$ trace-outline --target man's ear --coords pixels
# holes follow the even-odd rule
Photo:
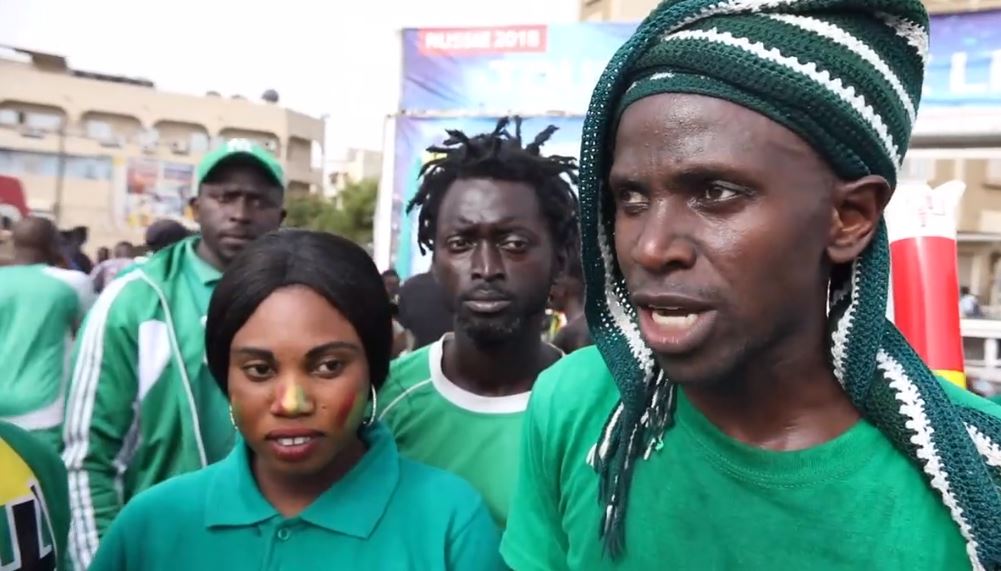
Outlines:
[[[828,256],[833,264],[842,264],[850,262],[858,257],[871,242],[893,190],[883,177],[876,175],[870,175],[851,182],[837,182],[834,191],[831,229],[827,251]]]

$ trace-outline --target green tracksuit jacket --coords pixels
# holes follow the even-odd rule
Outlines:
[[[63,459],[68,471],[72,519],[68,550],[75,569],[86,570],[96,552],[100,538],[124,504],[141,491],[173,476],[196,470],[229,454],[235,433],[230,422],[227,402],[206,368],[204,353],[204,321],[211,292],[221,275],[195,254],[198,236],[169,247],[130,269],[106,287],[87,317],[77,339],[65,411]]]

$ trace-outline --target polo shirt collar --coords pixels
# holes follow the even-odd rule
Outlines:
[[[369,448],[357,465],[332,487],[323,494],[300,514],[301,519],[314,525],[362,539],[369,537],[386,511],[399,482],[400,470],[400,458],[392,433],[381,423],[377,422],[362,432],[362,437]]]
[[[243,526],[257,524],[280,514],[260,493],[250,467],[250,453],[243,439],[238,437],[236,444],[230,454],[218,463],[216,472],[210,483],[207,499],[205,523],[206,527],[228,526]]]
[[[368,449],[356,466],[304,510],[298,517],[302,520],[316,526],[362,539],[369,537],[386,511],[399,482],[400,472],[400,458],[392,433],[379,422],[363,430],[361,435]],[[205,526],[212,527],[253,525],[280,515],[261,494],[251,472],[248,448],[241,439],[231,453],[219,463],[217,472],[211,482],[207,502]]]
[[[214,286],[221,279],[222,273],[217,269],[212,266],[197,254],[197,247],[202,238],[200,236],[187,240],[184,245],[184,252],[188,267],[192,270],[194,275],[199,282],[207,286]]]

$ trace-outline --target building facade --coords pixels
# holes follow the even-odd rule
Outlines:
[[[195,96],[159,91],[148,81],[72,70],[62,56],[14,49],[0,50],[0,174],[20,179],[31,211],[53,217],[61,229],[84,225],[90,229],[89,251],[124,240],[140,243],[145,227],[155,219],[167,217],[190,221],[191,215],[186,201],[195,193],[194,171],[203,154],[225,139],[241,137],[255,140],[270,149],[285,166],[290,194],[321,190],[324,121],[270,103],[220,97],[215,95]]]
[[[382,151],[354,148],[350,148],[340,157],[333,158],[327,155],[328,179],[324,194],[331,196],[336,195],[348,185],[368,179],[378,180],[382,174],[383,156]]]

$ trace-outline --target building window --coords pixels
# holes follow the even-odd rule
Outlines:
[[[88,138],[96,139],[102,141],[109,141],[113,139],[114,135],[114,131],[110,123],[99,120],[91,119],[86,121],[85,128],[85,133]]]
[[[312,169],[318,170],[323,168],[324,158],[324,153],[322,145],[317,141],[311,141],[311,159],[310,164]]]
[[[1001,159],[994,158],[994,159],[987,159],[985,182],[985,186],[995,189],[1001,189]]]
[[[191,133],[189,143],[191,152],[200,154],[202,153],[206,153],[209,149],[210,140],[207,134],[202,132]]]
[[[935,178],[936,172],[936,159],[927,157],[905,157],[898,176],[898,180],[913,180],[930,182]]]
[[[22,118],[22,114],[18,111],[11,109],[0,109],[0,125],[9,126],[16,126],[20,125]]]
[[[39,130],[52,132],[59,131],[63,122],[63,117],[57,114],[34,112],[28,112],[25,116],[25,125],[30,128]]]

